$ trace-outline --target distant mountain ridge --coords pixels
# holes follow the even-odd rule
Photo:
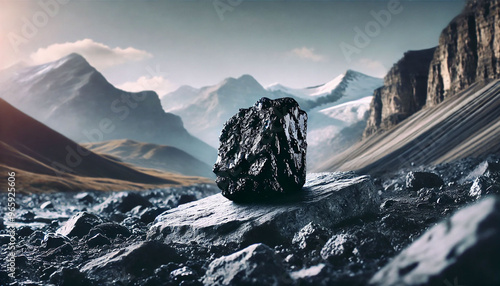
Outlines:
[[[249,107],[262,97],[267,97],[273,99],[284,97],[291,97],[298,101],[301,108],[307,111],[309,115],[308,134],[308,142],[326,142],[343,128],[356,123],[361,120],[365,120],[364,115],[369,106],[369,102],[360,99],[371,96],[373,90],[383,84],[381,79],[371,77],[355,71],[349,70],[338,76],[328,83],[312,87],[297,89],[286,87],[280,84],[274,84],[265,88],[250,75],[244,75],[238,78],[227,78],[215,85],[198,89],[187,86],[181,87],[177,90],[164,96],[162,100],[162,105],[166,111],[178,114],[184,119],[184,124],[188,130],[213,146],[218,146],[218,136],[224,123],[241,108]],[[319,128],[323,128],[329,124],[329,132],[314,132]],[[310,145],[310,150],[314,149],[316,144],[320,149],[319,143]],[[348,105],[349,102],[355,102],[352,106]]]
[[[182,150],[209,164],[215,163],[216,155],[215,149],[188,133],[184,128],[180,116],[164,112],[157,94],[151,90],[138,93],[125,92],[114,87],[94,68],[81,56],[77,54],[70,54],[62,59],[42,65],[11,70],[7,73],[2,73],[0,80],[0,96],[22,111],[72,139],[78,142],[92,142],[116,139],[131,139],[140,141],[173,146]]]
[[[222,128],[223,124],[241,108],[246,108],[251,106],[258,100],[263,97],[274,99],[279,98],[265,89],[250,75],[243,75],[238,78],[227,78],[215,85],[211,86],[203,87],[199,89],[184,87],[166,95],[162,99],[162,106],[166,111],[175,113],[186,119],[184,123],[187,129],[214,147],[218,146],[218,136]],[[184,98],[190,98],[184,104],[180,105],[174,103],[178,97],[182,102]]]
[[[17,173],[16,185],[19,192],[101,190],[149,189],[153,187],[194,184],[208,181],[204,179],[138,169],[99,155],[88,150],[18,110],[4,100],[0,99],[0,170],[5,173],[13,171]]]
[[[366,92],[372,93],[374,88],[384,85],[381,79],[374,77],[352,70],[347,70],[346,72],[336,77],[332,80],[324,84],[300,89],[289,88],[277,83],[269,86],[268,90],[272,91],[279,94],[288,94],[296,96],[301,100],[305,99],[302,103],[303,108],[307,110],[314,108],[321,107],[325,108],[328,103],[330,108],[330,106],[341,104],[350,101],[360,99],[367,96]],[[352,90],[353,88],[359,90]]]
[[[215,177],[214,173],[211,171],[212,167],[202,162],[183,151],[175,147],[139,142],[127,139],[115,140],[101,142],[81,144],[85,147],[97,153],[105,154],[113,156],[125,162],[133,164],[140,167],[149,168],[186,175],[195,176],[200,176],[210,178]]]

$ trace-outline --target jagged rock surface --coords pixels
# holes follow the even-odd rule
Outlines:
[[[221,257],[215,260],[210,264],[203,281],[204,285],[215,285],[213,286],[231,285],[293,285],[293,281],[286,270],[277,254],[265,244],[258,243],[251,245],[244,249],[230,255]]]
[[[423,172],[409,172],[406,177],[406,188],[411,191],[417,191],[423,188],[436,188],[440,187],[444,185],[444,181],[437,175],[433,173]]]
[[[142,272],[149,271],[151,274],[158,266],[172,262],[179,262],[180,258],[175,249],[167,245],[157,241],[149,241],[139,243],[129,246],[124,249],[114,251],[90,261],[81,268],[81,271],[91,276],[97,275],[103,272],[123,272],[137,275]]]
[[[59,229],[58,233],[66,236],[71,237],[75,236],[80,238],[89,233],[90,230],[95,226],[103,222],[99,217],[92,214],[85,212],[81,212],[76,214],[67,221],[64,226]]]
[[[423,107],[426,102],[427,85],[429,65],[433,55],[435,48],[423,50],[406,52],[403,58],[395,64],[384,78],[384,86],[375,90],[373,99],[370,107],[371,113],[364,134],[364,138],[380,130],[387,130],[396,125]]]
[[[371,106],[371,114],[363,136],[366,137],[379,131],[384,131],[395,125],[419,110],[424,106],[433,106],[478,82],[486,82],[500,77],[500,29],[498,24],[500,20],[500,0],[470,0],[462,13],[453,20],[442,32],[437,48],[419,51],[408,52],[389,72],[384,79],[384,87],[376,90]]]
[[[225,124],[220,137],[219,155],[213,170],[217,177],[216,182],[225,197],[235,201],[261,201],[280,194],[299,192],[306,181],[306,144],[307,114],[299,108],[298,104],[293,98],[284,98],[273,100],[266,98],[262,98],[253,106],[247,109],[242,109]]]
[[[500,24],[500,0],[473,0],[468,2],[463,12],[452,21],[443,31],[439,40],[439,45],[434,55],[429,73],[429,78],[427,94],[427,106],[436,105],[455,93],[468,87],[475,82],[498,78],[500,74]]]
[[[455,280],[462,285],[500,285],[500,277],[498,273],[500,267],[500,212],[500,197],[490,197],[472,206],[466,208],[458,212],[450,218],[433,227],[401,253],[392,261],[375,275],[371,281],[371,285],[442,285]]]
[[[229,201],[219,194],[191,203],[183,205],[164,213],[158,217],[148,233],[148,239],[161,239],[167,242],[188,243],[193,240],[203,245],[216,245],[228,242],[234,242],[244,245],[260,242],[273,245],[284,239],[292,240],[296,232],[306,225],[311,222],[327,227],[331,227],[343,221],[378,211],[379,199],[375,187],[368,176],[357,176],[352,173],[321,173],[308,175],[308,180],[304,187],[303,191],[292,196],[272,202],[248,204],[239,204]]]

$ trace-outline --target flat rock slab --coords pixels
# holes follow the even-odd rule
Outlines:
[[[193,241],[203,245],[221,245],[229,243],[235,243],[246,246],[251,244],[260,242],[273,245],[287,241],[291,242],[295,233],[310,222],[316,223],[327,227],[331,227],[343,221],[368,214],[377,212],[379,203],[379,196],[369,176],[361,176],[348,172],[346,173],[324,173],[308,174],[306,183],[302,192],[270,202],[262,203],[240,204],[233,202],[218,194],[169,210],[158,216],[148,233],[148,239],[164,240],[166,242],[188,243]]]

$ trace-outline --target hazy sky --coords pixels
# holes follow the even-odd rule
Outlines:
[[[263,85],[279,82],[292,87],[302,87],[322,84],[349,69],[380,77],[408,50],[428,48],[437,45],[440,33],[450,20],[462,10],[465,1],[402,1],[398,3],[387,1],[276,1],[226,0],[192,1],[153,1],[141,0],[131,1],[36,0],[0,0],[0,67],[6,67],[20,60],[32,63],[41,63],[59,58],[71,52],[81,53],[114,84],[127,89],[155,89],[161,94],[185,84],[197,87],[214,84],[229,76],[236,77],[250,73]],[[360,36],[360,30],[366,37]]]

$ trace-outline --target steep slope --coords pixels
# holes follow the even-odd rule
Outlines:
[[[500,92],[500,80],[496,80],[488,84],[478,82],[465,90],[447,98],[441,104],[421,110],[403,122],[387,132],[374,135],[348,149],[339,155],[332,158],[317,168],[317,170],[359,170],[360,172],[377,173],[394,170],[398,168],[412,165],[435,164],[447,162],[471,156],[478,157],[500,152]]]
[[[431,64],[427,94],[427,103],[431,106],[440,103],[446,98],[478,81],[490,80],[500,77],[500,0],[471,0],[467,4],[463,12],[452,21],[443,31],[439,40],[439,45],[435,53]]]
[[[95,152],[110,155],[116,157],[125,162],[146,168],[150,168],[186,175],[208,177],[215,177],[210,166],[200,161],[183,151],[174,147],[133,141],[133,140],[124,139],[122,140],[114,140],[102,142],[81,144],[86,148]]]
[[[18,191],[58,190],[62,191],[88,189],[102,190],[137,189],[150,188],[160,186],[202,182],[202,179],[179,176],[160,172],[149,174],[109,159],[98,155],[88,150],[16,109],[5,101],[0,98],[0,170],[5,171],[14,171],[18,173]]]
[[[80,142],[91,142],[115,139],[132,139],[141,141],[173,146],[189,153],[208,164],[215,162],[216,156],[216,150],[189,134],[184,128],[181,118],[173,114],[164,112],[157,94],[151,91],[146,91],[138,93],[130,93],[117,89],[112,85],[80,55],[72,54],[57,61],[37,66],[21,68],[2,76],[0,87],[0,96],[24,112],[75,141]]]

